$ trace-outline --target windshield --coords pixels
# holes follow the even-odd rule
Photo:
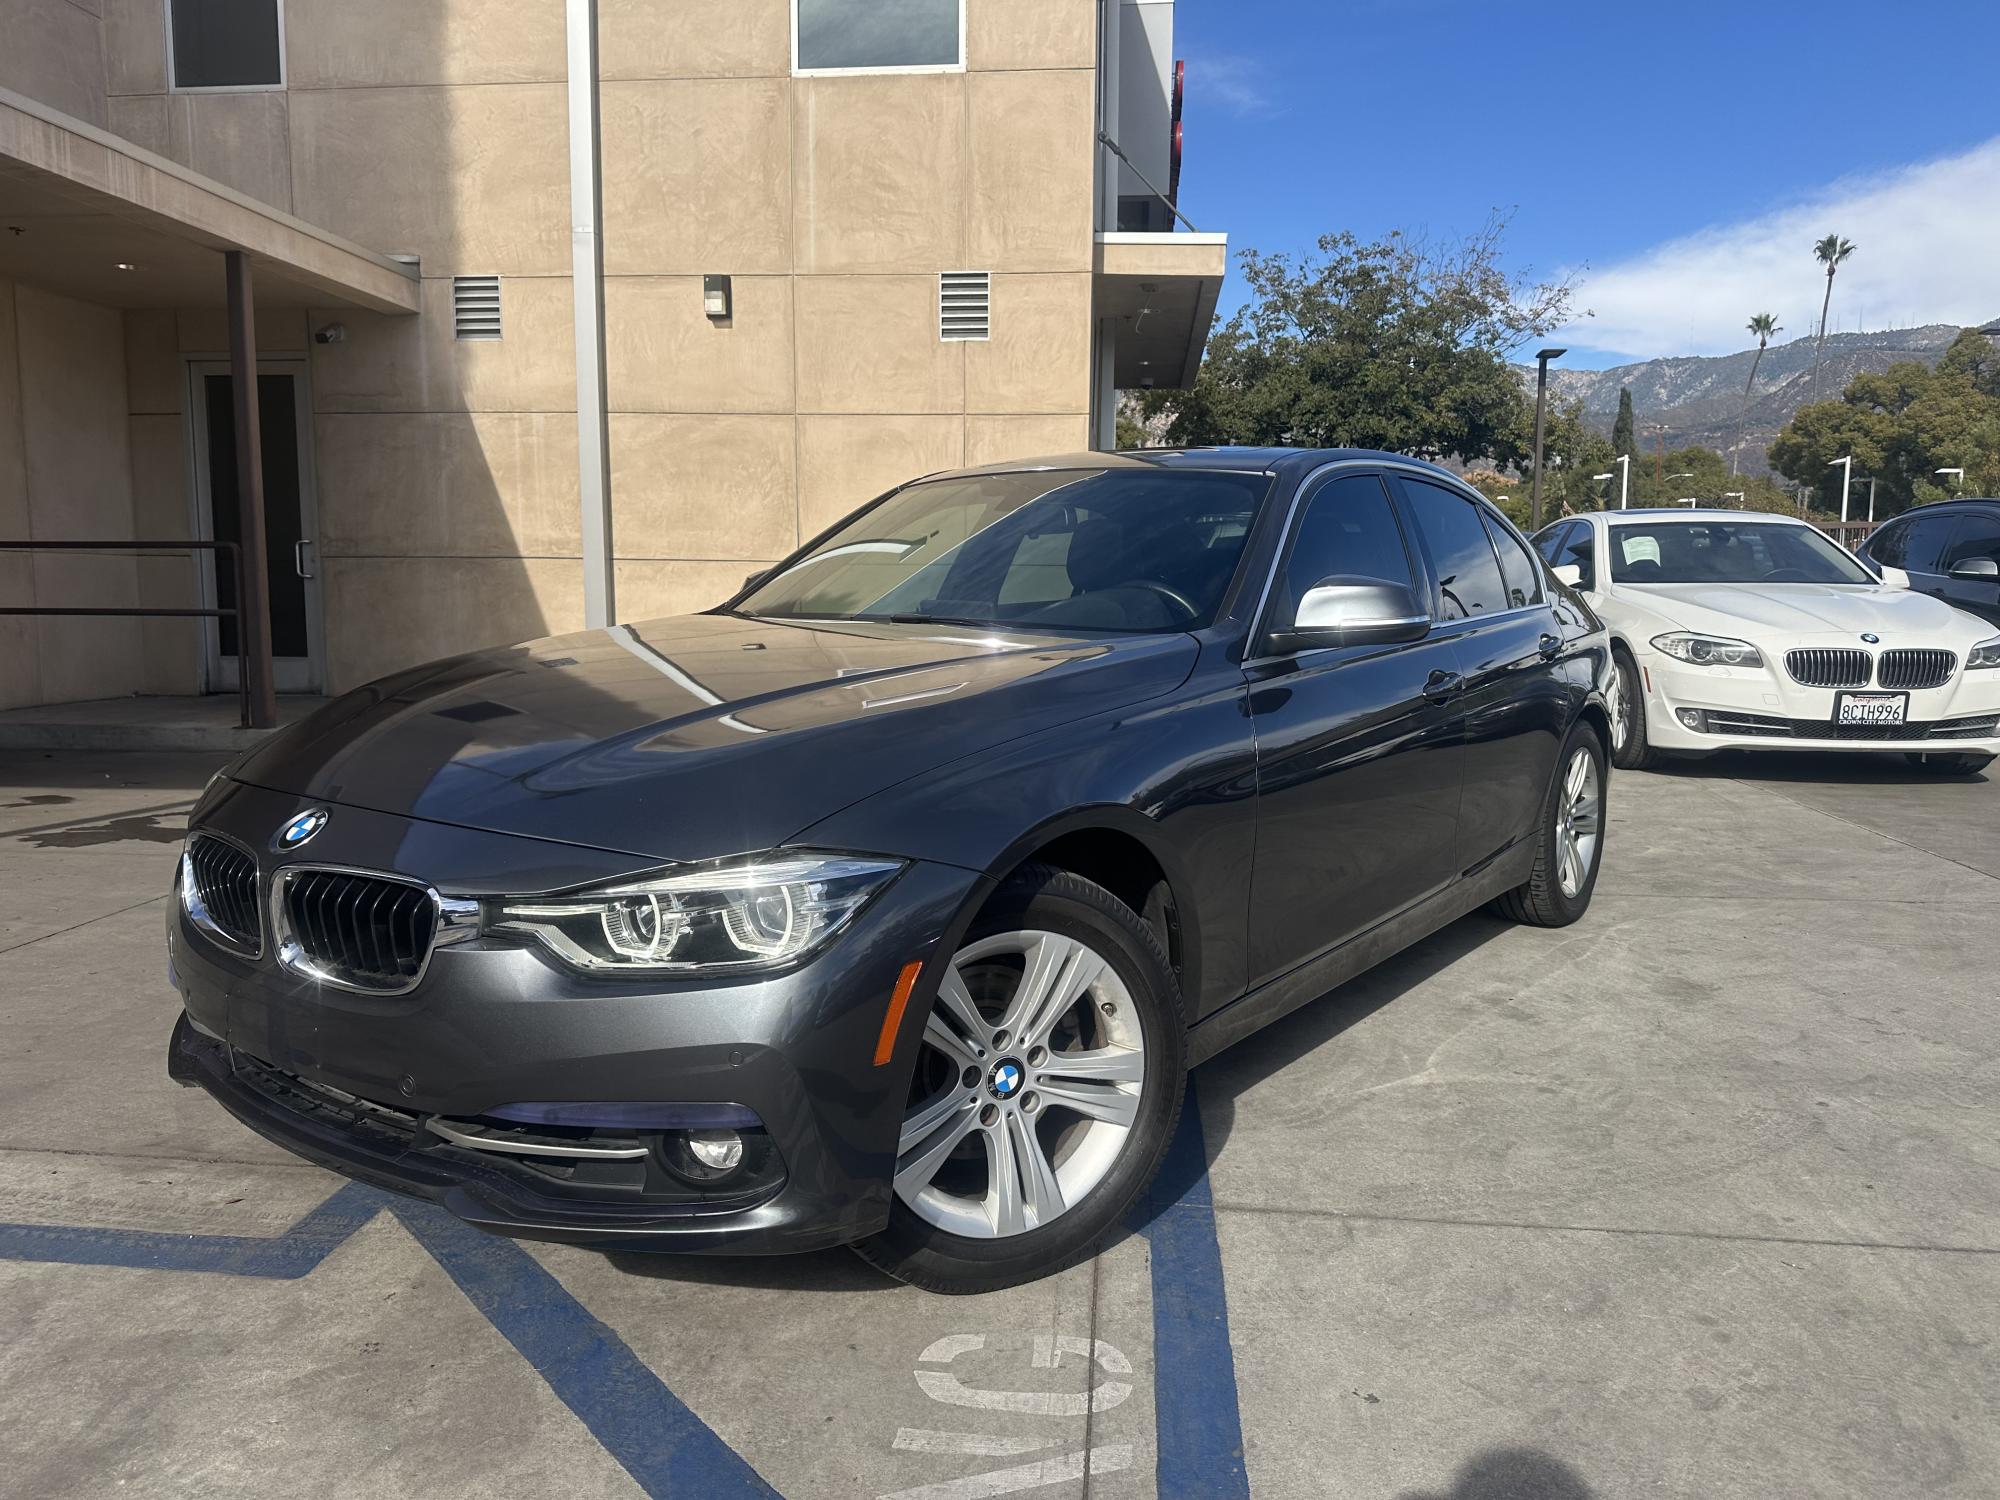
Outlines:
[[[1877,580],[1820,532],[1808,526],[1758,521],[1693,521],[1611,525],[1611,577],[1614,582],[1639,584],[1804,583],[1827,585],[1871,585]]]
[[[861,515],[770,576],[732,607],[739,613],[767,617],[957,623],[1059,631],[1141,632],[1197,629],[1214,621],[1269,479],[1259,474],[1118,469],[990,474],[912,484]]]

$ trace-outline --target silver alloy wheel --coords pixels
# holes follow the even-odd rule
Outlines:
[[[1597,857],[1601,825],[1600,775],[1594,758],[1587,747],[1578,746],[1566,767],[1557,814],[1558,881],[1565,896],[1573,899],[1580,894]]]
[[[1632,697],[1632,684],[1623,665],[1614,658],[1612,689],[1608,703],[1613,753],[1618,753],[1625,749],[1630,731],[1634,705]]]
[[[897,1195],[927,1223],[969,1238],[1004,1238],[1046,1226],[1092,1191],[1114,1166],[1138,1117],[1146,1065],[1143,1028],[1128,990],[1106,958],[1082,942],[1050,931],[1023,930],[983,937],[955,953],[927,1024],[893,1179]]]

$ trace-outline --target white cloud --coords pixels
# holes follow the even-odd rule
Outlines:
[[[1858,246],[1836,275],[1830,328],[1853,328],[1859,313],[1869,329],[1943,322],[1974,323],[2000,313],[2000,137],[1968,152],[1868,177],[1840,180],[1792,205],[1743,222],[1706,228],[1581,277],[1577,306],[1591,312],[1563,331],[1576,342],[1636,356],[1725,353],[1751,345],[1744,326],[1754,312],[1773,311],[1783,326],[1780,342],[1806,336],[1816,328],[1825,282],[1810,247],[1828,233],[1839,233]]]
[[[1192,108],[1211,101],[1226,113],[1246,119],[1270,114],[1275,103],[1266,88],[1270,73],[1268,63],[1235,54],[1205,53],[1189,66],[1189,86]]]

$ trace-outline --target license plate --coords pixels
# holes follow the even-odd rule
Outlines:
[[[1836,696],[1836,723],[1842,725],[1902,725],[1907,719],[1908,693],[1865,693],[1845,692]]]

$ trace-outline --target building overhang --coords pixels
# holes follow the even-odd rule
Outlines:
[[[356,309],[411,315],[419,309],[420,287],[414,268],[358,246],[22,95],[0,88],[0,276],[104,305],[127,308],[219,307],[226,299],[222,254],[245,251],[255,265],[255,301],[264,306]]]
[[[1194,383],[1227,267],[1227,235],[1222,233],[1100,232],[1095,236],[1094,297],[1097,318],[1115,323],[1113,359],[1115,385],[1120,389],[1184,388]]]

